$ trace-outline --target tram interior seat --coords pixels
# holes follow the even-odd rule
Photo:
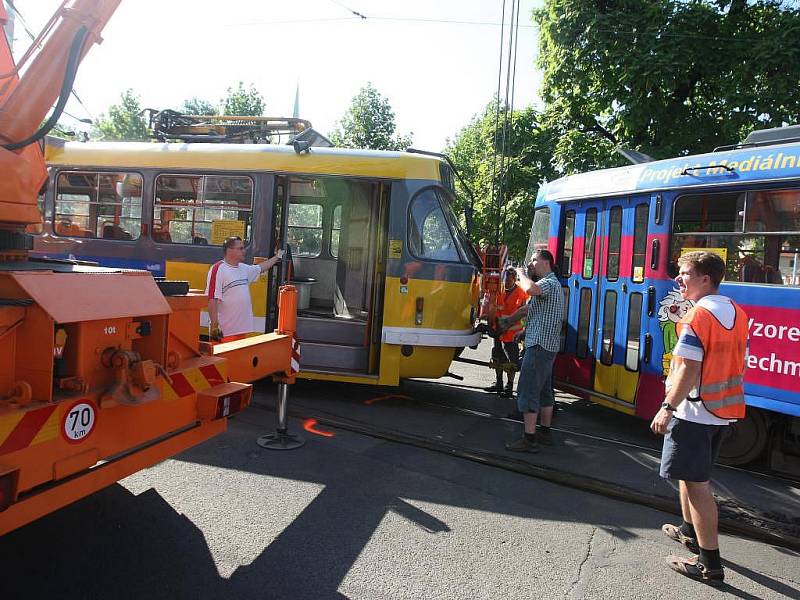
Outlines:
[[[126,240],[132,240],[132,235],[120,226],[113,223],[104,223],[102,231],[102,235],[103,239]]]
[[[172,241],[171,235],[168,229],[155,225],[152,231],[151,236],[154,242],[161,243],[171,243]]]
[[[65,236],[80,237],[92,237],[91,232],[87,229],[85,229],[69,220],[64,220],[57,222],[54,228],[56,234]]]

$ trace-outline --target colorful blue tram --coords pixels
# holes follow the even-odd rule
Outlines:
[[[528,253],[546,246],[556,257],[568,306],[554,375],[557,387],[631,415],[650,420],[663,400],[665,376],[676,340],[675,324],[692,305],[678,294],[673,278],[677,273],[677,260],[684,252],[707,248],[724,258],[728,270],[720,292],[739,302],[749,316],[750,345],[745,382],[748,417],[739,423],[723,448],[722,459],[730,464],[748,463],[768,452],[774,467],[800,453],[800,158],[800,132],[794,127],[755,133],[742,144],[726,151],[646,163],[568,176],[541,186],[537,201]]]

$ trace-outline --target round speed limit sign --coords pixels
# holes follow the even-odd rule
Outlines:
[[[79,443],[89,436],[92,432],[96,424],[97,408],[91,401],[83,400],[75,403],[65,410],[62,420],[62,434],[67,441],[71,443]]]

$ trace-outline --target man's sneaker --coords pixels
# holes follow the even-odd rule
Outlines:
[[[724,571],[722,568],[718,569],[710,569],[705,565],[699,561],[699,556],[695,556],[688,558],[672,555],[666,558],[669,567],[673,570],[687,577],[714,586],[721,586],[724,582]]]
[[[507,450],[517,452],[523,452],[536,453],[540,451],[537,442],[529,440],[524,436],[512,442],[508,443],[505,446]]]
[[[499,392],[499,396],[503,398],[509,398],[513,397],[513,391],[509,389],[503,389],[503,390]]]
[[[669,538],[685,546],[689,550],[695,554],[699,553],[699,546],[697,540],[684,534],[678,526],[670,524],[664,524],[662,527],[662,532]]]
[[[538,428],[536,434],[538,443],[542,445],[553,446],[554,444],[552,433],[551,429]]]
[[[502,385],[498,386],[497,384],[484,388],[484,391],[491,393],[498,393],[502,391],[503,389]]]

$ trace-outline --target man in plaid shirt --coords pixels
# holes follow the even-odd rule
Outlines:
[[[531,298],[527,307],[527,318],[524,344],[525,351],[520,371],[517,401],[519,411],[523,413],[524,425],[524,436],[506,445],[507,450],[523,452],[539,452],[539,444],[552,445],[550,426],[552,421],[554,402],[552,383],[552,367],[560,345],[560,334],[564,311],[564,298],[561,284],[553,271],[554,258],[548,250],[541,249],[535,251],[528,266],[528,273],[518,268],[518,284]],[[502,319],[500,325],[504,329],[525,316],[526,307],[522,307],[512,316]],[[541,425],[538,434],[536,424],[539,411],[541,414]]]

